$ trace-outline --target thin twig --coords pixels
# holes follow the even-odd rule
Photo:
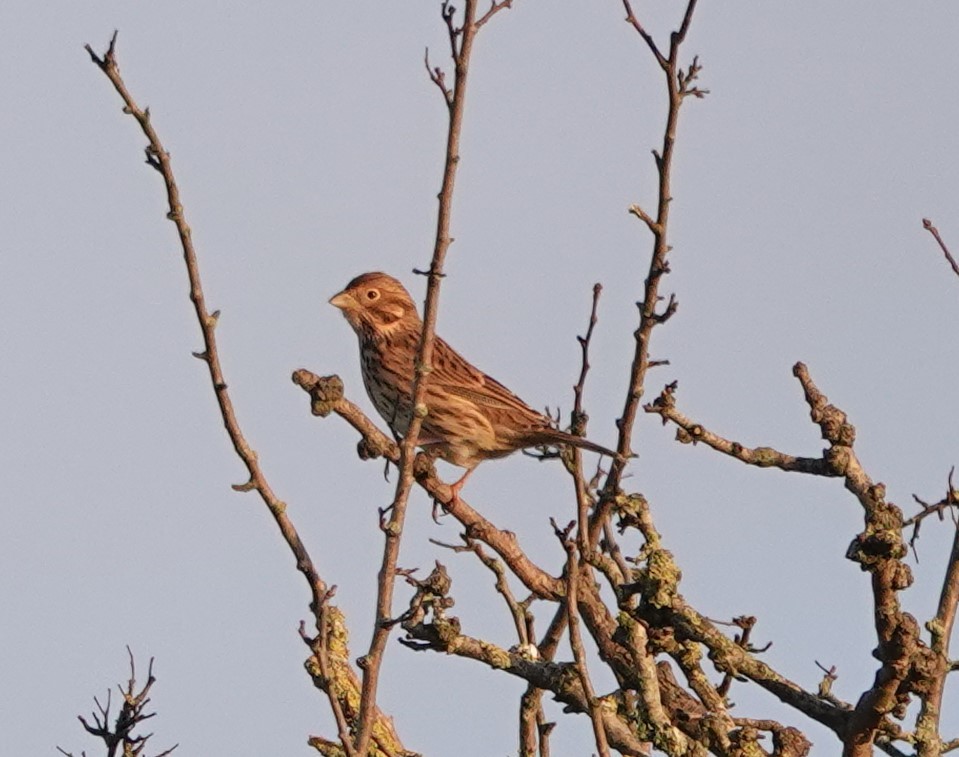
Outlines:
[[[590,543],[595,544],[602,532],[604,519],[608,517],[613,498],[619,489],[627,461],[631,455],[631,441],[637,413],[644,392],[647,373],[651,366],[650,345],[653,328],[662,324],[676,311],[677,303],[672,296],[665,311],[658,310],[661,298],[659,292],[662,277],[669,272],[667,257],[671,249],[668,238],[670,208],[673,199],[671,189],[672,169],[679,114],[685,96],[680,88],[678,54],[692,21],[696,0],[689,0],[679,30],[671,34],[667,57],[636,16],[629,0],[623,0],[628,21],[644,40],[665,75],[668,98],[668,107],[661,148],[654,155],[658,178],[658,196],[655,219],[635,205],[631,211],[644,221],[653,236],[653,248],[644,288],[643,298],[638,304],[640,314],[638,327],[635,332],[635,347],[630,369],[629,384],[622,413],[618,421],[619,436],[617,450],[620,456],[613,461],[604,488],[606,495],[595,509],[590,524]]]
[[[310,607],[318,632],[323,633],[322,606],[330,594],[287,512],[287,505],[275,493],[264,474],[257,455],[242,432],[230,395],[220,360],[215,330],[220,315],[219,311],[210,312],[207,306],[200,275],[198,260],[192,239],[192,232],[185,215],[169,152],[164,147],[153,125],[149,109],[140,109],[122,79],[116,56],[117,31],[113,33],[107,52],[102,57],[96,54],[88,43],[85,47],[92,60],[108,78],[124,102],[124,111],[135,119],[148,141],[146,162],[161,174],[166,189],[169,211],[166,217],[175,224],[180,241],[190,286],[190,296],[200,328],[205,348],[193,355],[206,364],[223,423],[236,452],[246,467],[249,477],[247,482],[232,487],[239,492],[256,491],[267,506],[285,541],[295,557],[296,566],[307,582],[311,595]],[[334,713],[338,706],[334,692],[326,690]]]
[[[619,545],[614,532],[614,528],[609,518],[604,524],[602,545],[605,552],[610,556],[617,567],[622,581],[630,581],[631,571]]]
[[[903,521],[903,529],[912,526],[913,530],[909,540],[909,545],[917,562],[919,561],[917,543],[920,535],[920,531],[923,521],[931,515],[936,514],[940,522],[944,521],[946,510],[950,513],[953,525],[959,529],[959,516],[956,515],[959,508],[959,493],[954,488],[952,484],[955,467],[950,470],[948,477],[948,490],[945,496],[938,502],[934,504],[929,504],[913,493],[913,500],[922,507],[922,511]]]
[[[922,757],[939,753],[940,741],[940,723],[944,690],[949,670],[950,643],[959,603],[959,526],[954,526],[952,547],[944,576],[936,615],[926,626],[930,633],[930,646],[936,662],[935,672],[931,676],[931,687],[921,695],[920,711],[916,721],[916,752]],[[956,492],[950,471],[946,501],[956,506]]]
[[[950,265],[955,274],[959,277],[959,264],[952,255],[942,238],[938,230],[933,224],[930,219],[924,218],[922,222],[924,228],[932,234]]]
[[[597,310],[600,296],[603,288],[601,283],[596,283],[593,287],[592,301],[590,315],[586,332],[584,336],[577,336],[577,340],[581,348],[581,368],[577,382],[574,386],[574,405],[571,426],[572,433],[579,435],[585,435],[585,423],[588,419],[583,408],[583,398],[586,377],[591,367],[589,360],[589,349],[593,333],[598,320]]]
[[[483,565],[493,573],[496,578],[495,589],[503,598],[508,608],[516,630],[520,649],[529,648],[530,639],[527,633],[527,626],[526,609],[521,603],[517,601],[509,585],[504,564],[499,560],[487,554],[480,542],[463,535],[464,545],[448,544],[435,539],[429,539],[432,544],[457,552],[471,552],[481,561]]]
[[[571,417],[571,433],[585,437],[588,419],[583,402],[586,378],[590,369],[589,354],[590,345],[595,327],[598,321],[597,309],[603,286],[599,282],[593,285],[592,301],[588,325],[584,336],[576,336],[581,349],[581,368],[577,382],[574,386],[574,405]],[[578,449],[572,448],[567,462],[567,468],[573,479],[577,506],[577,539],[581,554],[591,559],[594,551],[589,540],[588,513],[592,503],[582,469],[582,457]]]
[[[576,668],[587,703],[593,729],[595,744],[600,757],[609,757],[609,751],[603,719],[602,704],[597,698],[590,679],[580,630],[577,591],[580,575],[576,553],[576,542],[569,537],[569,527],[561,530],[551,518],[555,532],[567,553],[566,568],[566,606],[570,645],[573,653]]]
[[[449,115],[445,164],[439,201],[434,249],[429,269],[422,332],[415,362],[416,369],[411,398],[413,413],[407,432],[400,445],[399,474],[395,495],[389,510],[389,521],[384,525],[385,540],[381,567],[379,571],[375,622],[369,650],[362,660],[363,677],[358,728],[354,744],[357,754],[366,756],[373,728],[378,682],[382,659],[390,632],[394,587],[403,526],[409,498],[414,481],[413,466],[420,429],[427,410],[424,403],[432,363],[440,284],[442,279],[445,256],[452,241],[450,230],[456,173],[460,160],[460,142],[466,98],[469,66],[474,40],[479,28],[476,23],[476,0],[465,0],[462,28],[454,29],[452,6],[445,0],[440,8],[449,32],[455,75],[451,98],[446,92]],[[443,90],[441,74],[437,68],[435,81]]]
[[[238,423],[220,361],[215,332],[220,311],[208,312],[200,276],[198,261],[192,239],[192,231],[186,220],[170,157],[153,126],[149,109],[142,109],[137,105],[121,77],[115,53],[117,36],[115,31],[106,54],[101,59],[89,45],[84,46],[92,59],[111,82],[124,102],[124,112],[134,117],[149,142],[147,149],[147,162],[161,173],[167,192],[169,210],[167,218],[175,224],[180,240],[190,285],[190,295],[200,327],[204,343],[204,351],[195,355],[208,366],[211,381],[225,427],[236,452],[248,470],[249,482],[233,487],[241,491],[256,490],[269,508],[294,554],[298,568],[306,579],[317,603],[327,590],[299,536],[285,512],[287,506],[273,492],[260,466],[256,452],[250,447]]]
[[[477,19],[476,24],[477,29],[481,28],[484,25],[498,12],[506,8],[511,8],[513,0],[501,0],[501,2],[496,2],[492,0],[491,5],[487,12]]]
[[[535,748],[534,738],[538,745],[538,757],[550,757],[549,737],[556,723],[546,721],[542,705],[543,690],[530,683],[521,700],[520,709],[520,747],[521,757],[535,757],[535,751],[526,752],[530,743]],[[538,657],[545,662],[553,661],[554,657],[567,625],[567,616],[565,608],[565,601],[560,601],[548,628],[537,646]],[[531,627],[528,635],[531,640],[536,637]]]
[[[626,21],[631,24],[640,35],[647,45],[658,63],[664,70],[667,68],[668,62],[661,52],[652,36],[646,30],[636,17],[629,0],[623,0],[623,4],[627,14]]]
[[[150,702],[149,694],[156,679],[153,673],[154,658],[150,658],[146,683],[137,690],[135,660],[131,649],[127,647],[130,670],[130,674],[125,688],[118,684],[117,688],[123,702],[114,722],[110,723],[110,709],[112,701],[111,690],[107,692],[106,705],[101,705],[98,699],[94,696],[97,712],[92,713],[93,725],[81,715],[77,717],[87,732],[103,741],[106,748],[107,757],[114,757],[119,754],[132,756],[141,755],[153,734],[138,735],[133,733],[141,723],[154,717],[156,713],[148,713],[144,710]],[[174,746],[156,755],[156,757],[168,757],[179,745]],[[62,754],[70,756],[69,752],[57,747]]]

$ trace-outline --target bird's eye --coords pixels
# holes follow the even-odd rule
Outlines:
[[[375,289],[369,289],[365,295],[367,300],[371,302],[376,300],[379,298],[380,294],[379,290]]]

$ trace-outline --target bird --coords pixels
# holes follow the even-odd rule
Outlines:
[[[416,442],[428,454],[467,470],[451,487],[451,499],[458,499],[460,490],[475,468],[485,460],[501,458],[525,448],[568,445],[616,458],[618,453],[585,439],[555,428],[551,419],[528,405],[505,386],[473,365],[438,336],[434,337],[432,369],[426,377],[425,404],[427,410]],[[373,405],[398,438],[406,436],[411,420],[411,397],[418,350],[423,324],[411,295],[398,280],[382,272],[367,272],[354,278],[328,302],[339,309],[358,337],[362,378]]]

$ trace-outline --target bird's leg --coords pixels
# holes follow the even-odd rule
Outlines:
[[[450,492],[450,496],[447,502],[441,502],[435,498],[433,500],[433,508],[432,517],[435,523],[439,524],[439,516],[448,512],[449,506],[462,503],[460,499],[459,493],[476,466],[472,466],[458,480],[449,485]]]
[[[475,465],[468,468],[464,474],[457,481],[450,485],[450,495],[451,493],[450,501],[456,503],[461,502],[459,495],[467,480],[475,469]]]

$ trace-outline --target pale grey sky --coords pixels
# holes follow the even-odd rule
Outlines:
[[[437,3],[13,2],[0,9],[0,282],[0,428],[6,503],[0,537],[0,743],[7,754],[53,755],[55,746],[98,753],[74,718],[127,673],[124,645],[157,662],[155,749],[180,741],[182,754],[308,755],[307,734],[334,734],[326,703],[304,674],[297,623],[308,616],[308,594],[260,501],[229,490],[244,474],[221,427],[203,365],[189,356],[200,345],[181,258],[158,176],[143,164],[143,139],[82,44],[102,50],[116,27],[121,70],[171,151],[196,241],[209,304],[223,312],[218,333],[227,376],[242,425],[352,624],[354,656],[367,645],[381,541],[375,514],[393,495],[378,465],[357,460],[354,433],[335,419],[315,420],[288,375],[297,367],[342,374],[349,394],[364,405],[353,333],[325,300],[360,271],[382,269],[401,277],[420,300],[424,281],[409,271],[429,262],[445,129],[444,107],[422,66],[425,45],[440,64],[446,45]],[[685,49],[700,56],[708,99],[688,102],[681,121],[674,185],[672,274],[665,283],[681,302],[677,316],[656,334],[653,354],[672,363],[652,373],[650,391],[678,378],[680,407],[706,425],[744,443],[815,456],[822,446],[790,367],[798,359],[858,428],[861,461],[908,512],[912,493],[937,500],[958,457],[959,286],[919,220],[929,215],[959,250],[956,49],[959,15],[951,2],[703,2]],[[534,405],[569,408],[593,282],[605,284],[588,389],[591,439],[609,444],[621,405],[650,238],[625,208],[654,198],[652,148],[659,143],[664,104],[660,75],[618,2],[518,0],[483,31],[476,48],[439,333]],[[650,497],[658,525],[684,569],[683,592],[713,618],[757,614],[756,643],[773,642],[768,661],[808,688],[820,680],[814,661],[838,665],[837,695],[854,699],[874,675],[868,580],[843,554],[863,519],[841,483],[751,469],[700,448],[681,446],[652,418],[641,419],[630,486]],[[413,652],[390,643],[381,696],[407,746],[427,754],[481,757],[514,753],[518,682],[448,657]],[[568,484],[558,468],[517,457],[482,466],[468,484],[467,499],[552,566],[563,560],[547,521],[571,517]],[[424,494],[414,494],[402,564],[427,568],[437,556],[449,566],[464,630],[511,646],[511,627],[487,573],[468,557],[439,552],[427,539],[455,540],[454,525],[434,526]],[[904,597],[921,622],[931,617],[950,537],[948,526],[925,526],[915,588]],[[737,683],[731,696],[746,712],[809,727],[756,688]],[[557,715],[556,753],[585,755],[591,742],[588,720]],[[658,1],[635,5],[660,35],[676,21],[682,5]],[[836,753],[827,733],[810,726],[816,756]]]

